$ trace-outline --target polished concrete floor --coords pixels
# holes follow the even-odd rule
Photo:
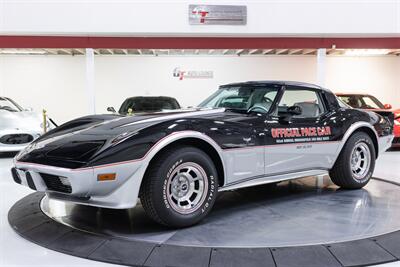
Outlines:
[[[11,159],[7,158],[0,158],[0,262],[0,266],[35,266],[35,265],[48,266],[111,266],[109,264],[94,262],[62,254],[45,249],[29,242],[19,237],[9,226],[7,220],[7,212],[13,203],[25,195],[31,192],[30,190],[16,185],[12,183],[9,171]],[[381,190],[376,191],[376,187],[372,183],[364,191],[359,192],[359,203],[352,198],[345,204],[349,212],[353,206],[353,214],[361,222],[365,222],[364,217],[366,212],[360,212],[366,204],[375,205],[386,205],[379,200],[383,195],[390,194],[389,198],[394,200],[400,195],[393,190],[398,190],[386,185],[380,186]],[[400,182],[400,152],[387,152],[378,160],[374,176]],[[229,200],[221,201],[220,207],[216,209],[215,213],[224,213],[225,205],[232,211],[224,216],[231,216],[232,220],[236,216],[240,216],[240,213],[234,210],[242,207],[229,205]],[[139,238],[139,234],[147,238],[148,233],[144,232],[140,233],[135,232],[135,225],[132,229],[127,226],[124,231],[117,234],[132,234],[133,229],[134,238]],[[375,228],[379,223],[383,227],[394,227],[394,221],[390,219],[387,224],[383,223],[387,220],[376,220],[368,226]],[[243,191],[239,194],[256,197],[251,202],[256,204],[259,200],[262,206],[265,204],[262,199],[258,200],[258,194]],[[164,229],[160,228],[153,238],[166,238],[170,233]],[[379,215],[377,216],[388,216],[387,218],[396,218],[398,211]],[[295,210],[296,202],[293,200],[292,214],[298,214],[307,210]],[[198,238],[194,240],[185,240],[181,238],[178,242],[206,242]],[[328,189],[327,194],[321,193],[321,204],[326,200],[323,199],[330,195]],[[275,201],[274,205],[282,205],[281,197],[277,197],[279,201]],[[326,206],[325,209],[319,210],[318,213],[326,214]],[[297,194],[296,187],[292,188],[296,191],[291,191],[290,195]],[[274,215],[272,212],[265,220],[270,220]],[[399,266],[398,263],[393,263],[386,266]],[[215,224],[218,220],[210,216],[209,220],[214,220]],[[310,225],[306,228],[312,230],[314,226]],[[315,225],[316,229],[325,225]],[[197,226],[199,230],[204,224]],[[259,190],[269,190],[267,187]],[[215,240],[212,242],[219,242],[219,240]],[[96,227],[95,224],[90,227]],[[327,205],[332,202],[328,201]]]

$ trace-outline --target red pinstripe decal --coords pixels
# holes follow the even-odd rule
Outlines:
[[[155,143],[146,153],[142,158],[138,159],[130,160],[126,161],[118,162],[107,164],[90,167],[83,168],[73,169],[73,171],[78,171],[86,169],[94,169],[108,167],[117,165],[126,164],[134,162],[138,162],[143,161],[154,148],[160,143],[167,138],[173,135],[184,132],[189,132],[187,131],[180,131],[178,132],[174,132],[164,137]]]
[[[34,163],[28,163],[17,161],[17,163],[27,165],[42,166],[55,168],[64,169],[71,171],[82,171],[91,169],[95,169],[113,166],[143,161],[156,146],[164,140],[169,137],[178,134],[188,132],[193,132],[191,131],[177,131],[179,132],[174,132],[164,137],[154,144],[146,153],[142,158],[131,160],[101,165],[90,167],[88,167],[73,169],[58,167]],[[295,145],[308,144],[314,144],[333,143],[337,143],[341,141],[321,141],[319,142],[302,142],[296,143],[278,144],[270,145],[256,146],[252,146],[233,148],[228,148],[222,149],[225,151],[241,150],[248,149],[261,148],[281,146]],[[200,133],[204,135],[206,134]],[[209,138],[212,140],[210,137]]]
[[[138,162],[144,160],[153,149],[161,142],[167,138],[171,136],[180,133],[189,132],[191,131],[181,131],[177,132],[174,132],[164,137],[154,144],[146,153],[142,158],[138,159],[131,160],[113,163],[101,165],[90,167],[88,167],[73,169],[58,167],[46,165],[34,163],[29,163],[17,161],[17,163],[28,165],[42,166],[56,168],[65,169],[71,171],[80,171],[85,170],[94,169],[112,166],[123,164],[126,164],[134,162]]]

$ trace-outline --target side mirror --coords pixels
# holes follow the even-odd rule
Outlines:
[[[116,109],[115,111],[114,107],[109,107],[108,106],[107,111],[114,113],[116,113]]]
[[[33,108],[31,107],[27,107],[29,108],[25,108],[24,111],[27,111],[32,112],[33,110]]]
[[[392,105],[390,104],[385,104],[384,107],[386,109],[392,109]]]

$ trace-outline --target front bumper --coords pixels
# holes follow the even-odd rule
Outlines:
[[[392,143],[392,147],[400,147],[400,125],[396,125],[396,123],[395,121],[394,130],[393,128],[394,138]]]
[[[400,147],[400,137],[396,137],[393,139],[392,146],[393,147]]]
[[[95,167],[76,169],[69,169],[30,163],[14,161],[14,166],[11,171],[15,182],[40,192],[44,192],[51,198],[61,200],[74,202],[80,204],[109,208],[122,209],[131,208],[136,205],[139,193],[141,181],[145,171],[145,165],[140,161],[134,161],[115,164],[104,165]],[[115,180],[103,181],[97,181],[98,174],[110,174],[111,172],[116,174]]]
[[[383,153],[384,152],[389,149],[392,145],[392,142],[394,138],[394,135],[385,135],[387,136],[382,136],[378,138],[378,142],[379,154]]]

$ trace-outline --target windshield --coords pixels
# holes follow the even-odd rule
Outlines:
[[[0,97],[0,110],[5,110],[9,111],[14,112],[22,111],[22,108],[20,106],[10,99],[2,97]]]
[[[338,97],[345,103],[354,108],[365,109],[384,109],[384,106],[379,100],[372,96],[366,95],[342,95]]]
[[[152,112],[166,110],[170,110],[179,109],[180,107],[176,99],[167,97],[136,97],[132,98],[129,98],[124,101],[119,110],[119,114],[128,114],[128,109],[132,109],[133,112]]]
[[[281,86],[274,85],[268,86],[251,86],[247,85],[243,86],[223,87],[200,104],[199,107],[216,108],[222,107],[234,110],[249,111],[253,110],[259,112],[263,112],[265,113],[269,111],[274,101]]]

